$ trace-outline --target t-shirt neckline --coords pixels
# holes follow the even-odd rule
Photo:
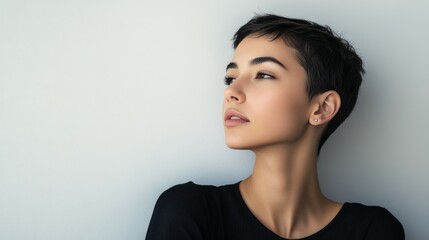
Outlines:
[[[314,233],[310,235],[303,238],[293,239],[284,238],[278,235],[272,231],[257,219],[255,215],[251,211],[245,202],[243,198],[239,189],[239,185],[241,180],[234,185],[234,190],[237,199],[241,208],[246,215],[251,219],[254,226],[260,229],[266,233],[264,234],[270,235],[274,238],[281,240],[311,240],[316,238],[335,226],[337,222],[341,219],[349,204],[348,202],[345,202],[336,215],[328,224],[321,229]]]

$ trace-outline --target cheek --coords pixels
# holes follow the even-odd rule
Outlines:
[[[260,101],[258,119],[259,123],[258,126],[262,132],[266,133],[268,138],[269,137],[279,138],[287,140],[291,140],[295,139],[301,135],[307,122],[307,112],[308,102],[305,95],[294,92],[283,92],[285,91],[267,96]]]

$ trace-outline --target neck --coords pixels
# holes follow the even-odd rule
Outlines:
[[[240,190],[248,206],[257,218],[265,225],[279,235],[286,237],[303,237],[315,232],[328,223],[335,215],[330,214],[327,218],[326,209],[332,209],[333,203],[326,198],[322,193],[320,189],[317,173],[317,146],[310,147],[306,144],[300,144],[293,146],[287,146],[279,144],[253,149],[256,157],[254,168],[252,175],[243,181],[240,185]]]

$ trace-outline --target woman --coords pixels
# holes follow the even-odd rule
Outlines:
[[[381,207],[364,205],[356,203],[340,203],[329,199],[321,193],[317,173],[317,156],[323,144],[333,131],[349,116],[355,105],[364,72],[362,61],[348,42],[334,33],[327,27],[305,20],[286,18],[274,15],[263,15],[255,17],[239,29],[234,37],[235,54],[226,69],[223,115],[226,143],[232,149],[249,149],[255,153],[254,172],[247,178],[235,184],[216,187],[199,185],[190,182],[172,187],[163,193],[158,200],[147,233],[146,240],[189,239],[304,239],[308,240],[325,239],[335,240],[372,239],[404,239],[404,231],[400,222],[388,211]]]

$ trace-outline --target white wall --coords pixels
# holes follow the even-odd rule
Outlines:
[[[221,184],[235,182],[245,177],[252,168],[252,154],[230,150],[224,144],[220,110],[223,98],[223,72],[232,54],[231,35],[256,12],[271,12],[292,17],[306,18],[331,26],[352,42],[364,59],[368,73],[362,88],[359,102],[352,116],[325,145],[320,161],[320,175],[323,188],[328,195],[340,201],[354,201],[385,206],[401,220],[406,230],[407,239],[416,240],[428,236],[429,197],[428,150],[429,122],[428,79],[429,5],[427,1],[307,1],[265,1],[261,0],[221,1],[53,1],[23,1],[1,0],[0,5],[0,239],[10,240],[21,239],[144,239],[154,204],[159,194],[169,186],[190,180],[205,184]]]

